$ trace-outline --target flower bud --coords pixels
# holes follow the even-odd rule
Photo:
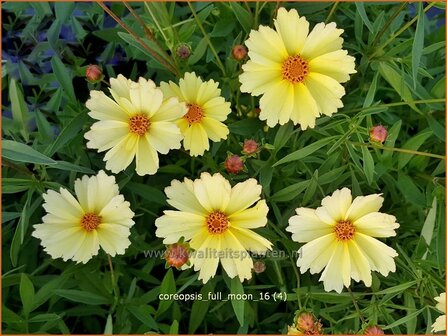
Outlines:
[[[243,146],[242,153],[248,155],[254,154],[258,152],[259,150],[259,146],[257,142],[255,140],[251,139],[246,139],[243,144]]]
[[[232,50],[232,56],[235,60],[240,61],[244,59],[247,55],[247,50],[245,46],[240,44],[239,45],[235,45]]]
[[[371,335],[384,334],[384,332],[380,327],[376,326],[371,326],[367,328],[366,328],[364,332],[364,335]]]
[[[241,171],[242,171],[244,167],[244,163],[241,158],[237,155],[231,155],[229,156],[228,156],[224,164],[227,171],[228,172],[233,174],[237,174]]]
[[[176,49],[176,53],[177,57],[183,60],[185,60],[189,58],[192,52],[191,48],[188,44],[184,43],[182,43],[178,45]]]
[[[312,330],[314,327],[314,318],[311,313],[305,312],[299,315],[296,320],[296,327],[303,332],[307,332]]]
[[[172,266],[178,268],[182,267],[185,264],[189,262],[189,248],[187,244],[181,243],[173,243],[175,244],[168,245],[167,249],[166,249],[164,257],[166,261],[167,266]]]
[[[385,127],[381,125],[377,125],[373,127],[372,127],[370,131],[370,140],[371,142],[382,143],[386,140],[387,136],[387,131]]]
[[[266,270],[266,266],[264,262],[259,260],[253,263],[253,268],[254,272],[258,274],[262,273]]]
[[[86,71],[86,80],[92,83],[96,83],[102,80],[103,76],[101,68],[97,65],[93,65],[91,64],[87,66]]]

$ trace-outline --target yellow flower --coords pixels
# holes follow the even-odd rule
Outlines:
[[[91,177],[85,176],[75,181],[75,192],[77,199],[68,191],[61,187],[59,192],[50,189],[43,196],[45,202],[43,206],[47,213],[42,219],[43,223],[34,226],[33,236],[40,239],[45,251],[54,259],[62,257],[64,261],[71,259],[77,262],[85,263],[98,253],[99,247],[112,256],[116,254],[123,254],[125,250],[130,244],[130,229],[134,224],[133,218],[134,214],[130,209],[130,205],[119,192],[114,176],[108,176],[101,170],[97,175]]]
[[[317,117],[321,114],[330,116],[343,106],[341,98],[346,92],[341,84],[349,80],[349,74],[355,73],[354,57],[348,56],[346,50],[341,49],[343,40],[340,36],[343,30],[337,29],[335,23],[324,24],[319,22],[309,34],[309,24],[305,17],[300,17],[295,9],[288,11],[281,7],[274,23],[276,30],[265,26],[260,26],[258,30],[252,30],[246,44],[249,49],[248,55],[250,59],[243,67],[243,72],[240,76],[241,91],[250,93],[255,96],[263,95],[260,99],[260,120],[266,120],[268,126],[273,127],[277,124],[283,125],[290,120],[295,124],[299,123],[302,129],[313,128]]]
[[[169,83],[161,82],[160,87],[166,97],[177,97],[181,102],[185,102],[188,110],[186,114],[177,123],[184,137],[183,144],[184,148],[190,151],[191,156],[203,155],[204,151],[209,149],[209,139],[215,142],[226,139],[229,132],[228,127],[221,122],[226,120],[227,116],[231,111],[229,102],[225,102],[224,98],[220,96],[221,91],[218,88],[218,84],[212,80],[204,82],[194,72],[185,74],[184,78],[180,79],[178,86],[171,81]]]
[[[158,218],[155,223],[157,227],[156,236],[163,238],[163,244],[172,244],[177,242],[183,237],[185,241],[189,241],[190,246],[193,250],[190,259],[195,271],[200,271],[199,278],[205,283],[216,274],[219,260],[230,278],[239,277],[240,281],[251,278],[252,274],[253,262],[247,250],[260,254],[265,253],[267,249],[271,249],[271,243],[250,229],[266,226],[268,209],[265,200],[260,200],[261,188],[253,178],[232,186],[221,174],[202,173],[200,178],[193,181],[185,178],[183,183],[174,179],[170,186],[165,189],[168,203],[179,211],[166,210],[162,217]]]
[[[436,308],[443,313],[445,314],[440,316],[436,319],[436,320],[432,325],[432,332],[436,332],[445,331],[446,329],[446,293],[444,293],[446,292],[442,293],[437,297],[435,297],[435,299],[438,303],[436,304]]]
[[[371,286],[372,279],[371,271],[377,271],[386,277],[390,271],[395,272],[394,259],[397,255],[396,251],[373,237],[388,237],[396,235],[395,230],[399,226],[394,216],[378,212],[383,202],[383,198],[378,194],[357,197],[352,201],[351,190],[344,188],[322,199],[322,206],[316,209],[302,208],[296,209],[297,215],[289,218],[289,225],[286,230],[292,233],[293,241],[308,243],[301,247],[297,264],[303,273],[309,269],[312,274],[320,272],[324,270],[319,280],[323,282],[326,291],[336,290],[339,294],[344,286],[350,287],[351,278],[358,282],[363,281],[366,286]]]
[[[127,79],[121,75],[117,77],[110,80],[112,99],[108,97],[101,91],[91,91],[91,97],[85,104],[90,111],[89,115],[99,121],[93,124],[90,131],[85,134],[87,141],[87,147],[96,149],[100,152],[107,151],[103,161],[107,161],[106,168],[114,173],[118,173],[128,167],[135,157],[136,161],[136,171],[138,175],[155,174],[159,166],[158,152],[162,154],[168,153],[170,149],[180,149],[181,135],[175,121],[186,113],[186,107],[175,98],[163,100],[163,94],[152,81],[141,78],[136,82]]]

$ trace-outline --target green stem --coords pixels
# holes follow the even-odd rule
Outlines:
[[[114,295],[114,303],[111,309],[111,312],[114,312],[118,303],[119,299],[118,287],[117,286],[115,274],[112,261],[111,256],[107,254],[108,262],[111,274],[111,278]]]
[[[357,142],[353,142],[349,141],[350,144],[357,146],[361,146],[370,148],[387,150],[389,151],[400,152],[408,154],[416,155],[425,156],[431,157],[443,160],[445,160],[445,156],[424,152],[417,151],[408,149],[399,148],[391,147],[387,147],[369,144]]]
[[[344,111],[342,112],[347,113],[360,112],[364,111],[373,110],[383,107],[387,107],[400,106],[414,104],[424,104],[437,103],[441,103],[445,102],[445,98],[440,98],[438,99],[432,99],[418,100],[402,102],[397,102],[372,106],[364,108],[360,108]]]
[[[337,0],[333,5],[325,21],[325,23],[329,23],[328,22],[332,16],[334,14],[339,3]]]
[[[198,26],[202,33],[206,41],[215,57],[218,66],[221,70],[225,78],[227,76],[226,73],[225,68],[218,55],[209,37],[209,36],[205,30],[200,19],[197,15],[193,7],[189,1],[187,2]]]
[[[374,39],[371,45],[374,48],[376,44],[380,41],[380,39],[382,36],[384,34],[391,24],[399,14],[405,7],[407,4],[405,1],[393,14],[388,20],[387,22],[379,32]]]
[[[351,297],[356,310],[362,323],[365,324],[366,321],[365,320],[363,317],[356,300],[349,286],[347,289]]]
[[[379,53],[389,44],[398,36],[401,34],[410,27],[413,23],[417,21],[418,17],[419,16],[416,16],[411,20],[399,30],[395,33],[380,47],[376,48],[374,53],[368,58],[370,60]],[[424,9],[424,13],[426,12],[432,7],[436,4],[436,2],[432,2]]]

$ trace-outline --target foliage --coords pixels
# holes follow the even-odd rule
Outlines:
[[[344,107],[332,117],[320,117],[315,128],[302,131],[291,123],[268,130],[254,115],[259,99],[240,93],[238,77],[243,63],[231,57],[232,46],[245,42],[251,29],[272,24],[277,3],[248,2],[128,3],[153,33],[179,73],[194,71],[205,79],[213,79],[220,83],[223,95],[232,104],[232,112],[226,123],[230,129],[229,139],[212,145],[203,157],[193,158],[180,149],[160,157],[160,170],[153,176],[138,177],[132,165],[116,177],[121,190],[137,215],[131,238],[132,243],[125,255],[114,257],[113,263],[118,289],[115,293],[106,254],[102,253],[85,265],[51,259],[31,235],[32,225],[42,221],[42,191],[62,186],[72,189],[74,179],[104,168],[101,154],[86,149],[84,135],[94,121],[88,117],[85,102],[91,89],[106,89],[104,82],[92,84],[84,80],[86,65],[94,62],[102,67],[106,80],[120,73],[135,80],[140,76],[159,81],[176,80],[176,75],[168,70],[95,3],[8,3],[3,3],[2,106],[3,157],[2,202],[3,246],[2,261],[3,333],[257,333],[264,334],[285,332],[297,309],[307,308],[322,320],[325,333],[358,333],[363,323],[351,302],[354,297],[366,322],[383,326],[387,333],[426,334],[438,313],[433,309],[435,296],[444,291],[445,265],[445,125],[444,118],[445,64],[445,28],[441,12],[435,10],[442,3],[364,3],[360,2],[282,3],[287,8],[295,8],[314,25],[319,22],[336,22],[344,31],[344,47],[356,58],[357,72],[345,86]],[[145,251],[165,249],[161,240],[155,237],[154,221],[168,207],[163,190],[174,179],[197,178],[202,171],[220,172],[235,183],[253,176],[259,181],[270,209],[268,226],[258,232],[274,243],[275,250],[283,252],[265,259],[266,271],[243,283],[230,279],[222,272],[204,286],[193,270],[166,270],[164,259],[145,257]],[[317,275],[300,274],[296,266],[297,245],[284,230],[296,207],[317,207],[323,197],[344,186],[349,187],[355,196],[382,192],[385,202],[382,211],[396,216],[400,226],[397,236],[385,242],[398,251],[397,271],[385,278],[374,274],[372,288],[353,282],[352,293],[325,293]],[[261,152],[245,161],[246,170],[237,175],[226,174],[223,163],[229,152],[240,155],[243,140],[253,138],[264,147]],[[255,300],[240,301],[160,300],[158,294],[201,294],[205,298],[212,292],[252,294]],[[157,47],[124,4],[113,2],[109,8],[153,49]],[[383,147],[369,143],[369,128],[382,123],[389,131]],[[186,61],[174,56],[179,43],[189,44],[193,53]]]

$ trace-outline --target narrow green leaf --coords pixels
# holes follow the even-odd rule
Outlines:
[[[68,123],[62,130],[54,142],[52,142],[50,146],[45,150],[45,154],[51,156],[65,146],[71,140],[78,135],[84,126],[88,119],[88,114],[81,112]]]
[[[153,316],[154,312],[154,308],[150,306],[127,306],[126,309],[134,316],[145,325],[153,330],[158,331],[158,325],[156,321],[154,320]]]
[[[189,57],[188,62],[189,65],[193,65],[199,61],[204,55],[207,49],[208,44],[206,39],[204,38],[202,38],[202,39],[194,49],[191,56]]]
[[[27,123],[30,117],[27,105],[25,101],[22,93],[15,79],[11,78],[9,85],[9,95],[11,103],[11,110],[14,123],[18,125],[20,129],[21,134],[26,142],[29,138],[29,131],[28,133]]]
[[[71,15],[74,9],[76,4],[73,2],[55,2],[54,5],[55,10],[56,18],[63,22],[67,22]]]
[[[18,257],[25,237],[25,233],[28,227],[30,215],[31,215],[30,211],[30,207],[33,193],[33,189],[30,189],[27,194],[27,197],[24,205],[22,211],[19,221],[14,234],[10,249],[10,256],[11,262],[15,268],[16,265],[17,267]]]
[[[85,291],[68,289],[55,289],[54,293],[59,296],[67,299],[71,301],[85,304],[90,305],[94,305],[111,304],[112,298],[105,297],[94,293]]]
[[[375,72],[374,76],[369,88],[363,104],[363,108],[370,107],[372,104],[373,103],[375,94],[377,90],[377,83],[379,72]],[[361,3],[357,3],[355,4],[359,4]]]
[[[189,323],[188,332],[190,334],[194,334],[197,329],[202,323],[204,318],[208,312],[209,307],[211,302],[208,298],[208,293],[212,293],[214,289],[214,282],[209,280],[202,288],[200,292],[202,296],[202,300],[195,300],[192,305],[191,312],[189,319]]]
[[[19,287],[20,297],[22,302],[24,315],[28,317],[30,312],[32,311],[34,303],[34,299],[35,293],[33,284],[26,274],[22,273],[21,275],[20,288]]]
[[[421,232],[421,236],[425,241],[428,247],[429,246],[430,246],[433,236],[435,226],[437,207],[437,197],[435,196],[432,203],[431,207],[427,215],[422,228]]]
[[[381,329],[386,330],[387,330],[400,325],[406,323],[416,317],[426,309],[426,307],[421,308],[421,309],[411,313],[402,318],[401,318],[394,322],[390,324],[383,328]]]
[[[302,181],[286,187],[282,189],[277,192],[272,196],[271,196],[269,200],[273,202],[287,202],[293,199],[302,193],[307,187],[309,183],[309,180],[305,180],[307,181]]]
[[[88,174],[93,174],[96,172],[95,171],[89,168],[77,165],[69,162],[63,161],[56,161],[56,164],[50,166],[47,168],[50,168],[68,171],[73,172],[78,172]]]
[[[374,293],[374,295],[381,295],[392,294],[401,293],[405,290],[415,285],[417,282],[418,281],[414,280],[412,281],[411,281],[400,284],[399,285],[388,288],[385,289]]]
[[[76,97],[74,91],[72,80],[72,76],[70,71],[63,63],[58,56],[53,56],[51,60],[53,71],[62,88],[69,99],[75,101]]]
[[[368,148],[362,146],[363,166],[363,170],[366,177],[369,185],[373,182],[374,170],[374,160]]]
[[[232,296],[233,294],[233,298],[231,298],[231,302],[234,312],[239,323],[242,327],[244,324],[244,314],[245,300],[240,299],[238,299],[243,297],[244,293],[244,289],[238,277],[235,277],[229,281],[231,281],[230,290]]]
[[[273,145],[274,147],[274,152],[277,153],[287,142],[290,137],[293,133],[293,127],[294,129],[292,122],[287,123],[287,124],[280,126],[276,134]]]
[[[431,130],[427,129],[423,131],[416,135],[411,137],[402,147],[403,149],[407,149],[417,151],[428,138],[433,134]],[[405,167],[414,155],[414,154],[399,153],[398,158],[398,169],[400,170]]]
[[[163,279],[163,280],[160,286],[160,294],[175,294],[176,292],[176,286],[175,279],[174,277],[172,268],[170,268]],[[155,315],[159,316],[169,308],[173,302],[173,300],[161,300],[158,307],[157,314]]]
[[[40,164],[45,164],[49,165],[56,164],[56,161],[37,151],[31,147],[22,143],[10,140],[2,140],[2,156],[10,160],[20,162]]]
[[[111,314],[109,314],[107,318],[106,325],[105,324],[104,334],[107,335],[112,335],[113,333],[113,319]]]
[[[418,5],[418,18],[417,25],[413,42],[412,51],[411,56],[412,54],[412,69],[413,85],[416,90],[416,88],[418,70],[420,63],[422,53],[424,46],[424,30],[425,14],[423,8],[425,3],[421,2]]]
[[[402,123],[402,120],[399,119],[398,121],[394,123],[392,127],[388,130],[388,135],[386,141],[384,145],[387,147],[394,147],[396,141],[399,135]],[[384,151],[382,155],[383,160],[387,159],[391,159],[392,156],[394,152],[392,151]]]
[[[54,313],[44,313],[46,314],[42,314],[36,315],[29,319],[29,322],[32,323],[42,323],[47,322],[60,320],[61,318],[60,316]]]
[[[130,182],[126,184],[126,189],[127,189],[133,193],[137,194],[145,200],[148,201],[161,205],[166,205],[166,197],[164,193],[158,189],[154,187],[147,185],[143,185],[138,183],[132,182]]]
[[[238,21],[239,22],[246,33],[249,33],[253,24],[253,18],[251,14],[237,2],[231,2],[227,3],[229,4],[232,9],[232,10]]]
[[[369,31],[374,34],[375,33],[374,30],[373,26],[367,15],[363,2],[355,2],[356,9],[365,25],[366,25]]]
[[[179,324],[177,320],[174,320],[171,325],[169,329],[169,334],[172,335],[177,335],[179,332]]]
[[[278,161],[274,164],[273,163],[273,167],[286,163],[299,160],[312,154],[332,141],[334,141],[335,136],[331,136],[333,137],[324,138],[317,141],[286,156]]]

